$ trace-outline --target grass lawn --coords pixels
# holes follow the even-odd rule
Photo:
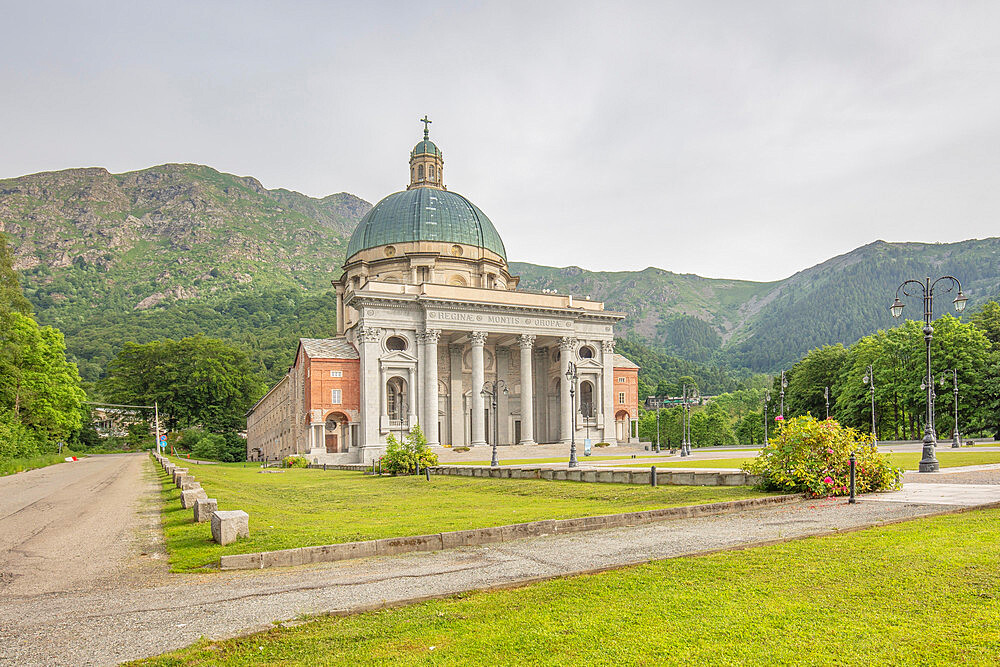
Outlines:
[[[39,455],[34,457],[7,459],[0,459],[0,476],[4,476],[60,463],[64,462],[64,459],[69,456],[82,456],[69,450],[64,450],[64,453],[52,453]]]
[[[180,492],[159,469],[165,501],[162,518],[171,567],[176,571],[189,571],[217,562],[221,555],[495,526],[545,519],[557,519],[726,501],[766,495],[747,487],[640,486],[634,485],[432,476],[429,483],[423,476],[373,477],[358,472],[299,469],[262,473],[258,467],[236,464],[188,467],[210,497],[218,500],[220,510],[241,509],[249,513],[251,538],[223,547],[211,542],[209,525],[192,523],[192,511],[180,508]]]
[[[559,579],[514,590],[467,594],[406,607],[343,617],[323,617],[312,622],[226,641],[206,642],[138,664],[167,666],[280,664],[285,665],[661,665],[996,665],[1000,644],[1000,509],[918,520],[870,530],[706,556],[673,559],[594,575]]]
[[[660,468],[713,468],[740,469],[753,458],[729,458],[725,459],[674,460],[668,462],[624,464],[620,467],[639,467],[646,468],[653,464]],[[1000,463],[1000,452],[951,451],[938,449],[937,457],[942,468]],[[919,461],[922,455],[918,452],[888,453],[889,458],[893,465],[902,467],[906,470],[917,470]]]

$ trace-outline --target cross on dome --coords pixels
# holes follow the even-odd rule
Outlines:
[[[433,122],[428,119],[427,115],[425,114],[424,118],[420,119],[420,122],[423,122],[425,126],[424,131],[424,139],[427,140],[429,139],[429,124]]]

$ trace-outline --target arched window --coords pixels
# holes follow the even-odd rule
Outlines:
[[[409,407],[407,399],[407,382],[398,376],[389,379],[386,386],[387,414],[391,420],[401,420],[405,418]]]
[[[424,178],[424,166],[422,165],[418,165],[417,170],[418,176],[418,180],[423,180]]]
[[[585,359],[589,359],[594,358],[595,352],[593,348],[588,345],[580,347],[579,354],[580,358]]]
[[[391,336],[386,341],[386,348],[391,351],[402,351],[407,349],[407,343],[405,339],[399,336]]]

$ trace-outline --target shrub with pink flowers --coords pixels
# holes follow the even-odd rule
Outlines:
[[[888,456],[878,453],[871,436],[843,426],[833,420],[817,420],[809,415],[784,420],[767,446],[762,449],[759,455],[744,468],[748,473],[760,476],[764,490],[775,490],[788,493],[803,492],[815,497],[848,495],[850,482],[849,457],[852,451],[856,454],[856,493],[862,493],[897,489],[901,487],[903,470],[891,465]]]

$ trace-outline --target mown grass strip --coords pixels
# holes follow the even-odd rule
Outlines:
[[[222,555],[490,527],[547,519],[560,519],[770,496],[746,487],[648,486],[531,480],[432,476],[430,483],[421,476],[375,477],[356,472],[313,469],[269,469],[267,473],[249,464],[222,464],[209,466],[187,466],[209,496],[218,500],[220,510],[240,509],[249,513],[251,538],[223,547],[211,542],[209,525],[192,523],[192,511],[180,509],[180,493],[161,470],[165,503],[162,518],[171,567],[176,571],[190,571],[217,563]]]
[[[559,579],[512,590],[466,594],[400,608],[318,620],[227,641],[209,642],[134,664],[163,666],[326,665],[478,665],[501,664],[550,665],[995,665],[1000,651],[1000,510],[985,510],[918,520],[870,530],[699,557],[672,559],[600,574]]]

